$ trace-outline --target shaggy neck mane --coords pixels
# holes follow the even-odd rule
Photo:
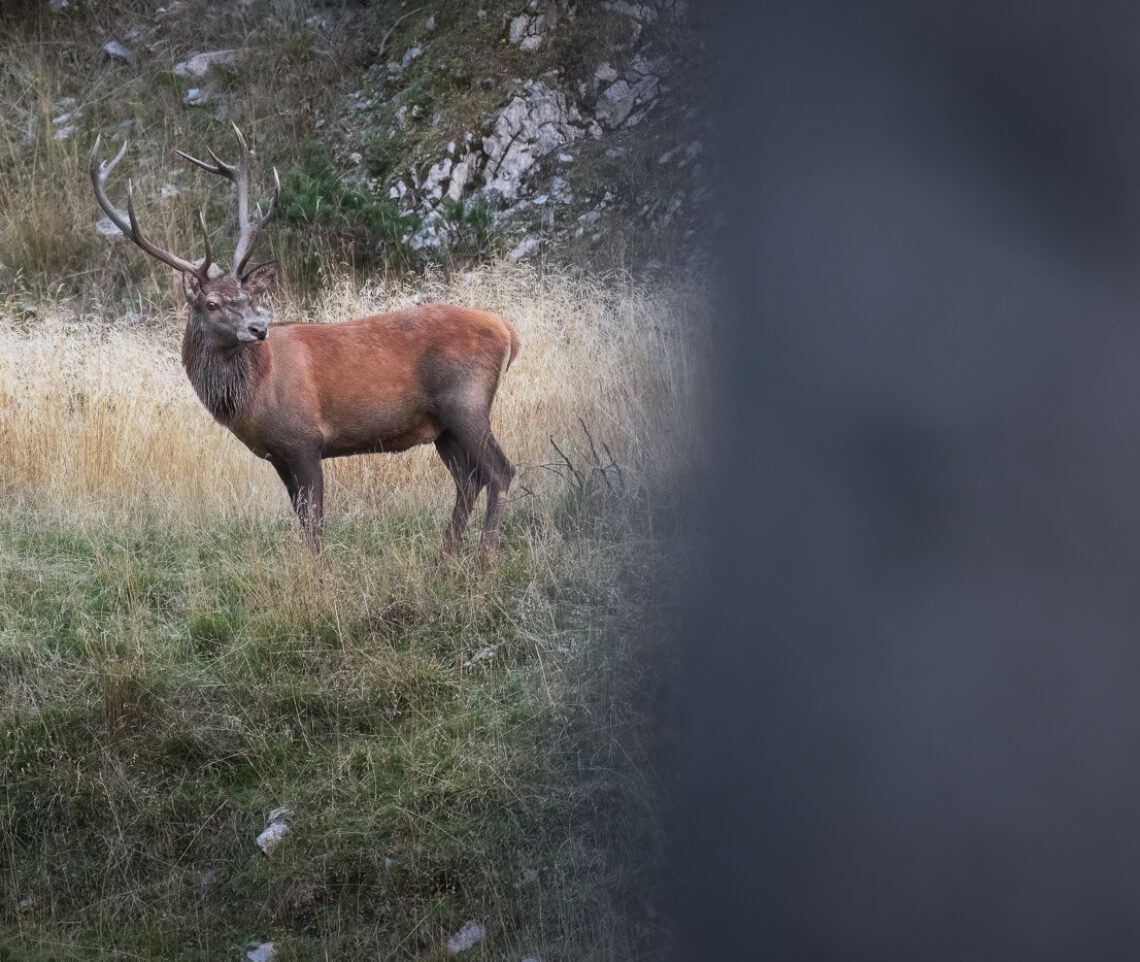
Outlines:
[[[201,401],[217,421],[226,426],[233,421],[249,403],[263,361],[257,344],[239,345],[225,351],[211,350],[200,327],[191,319],[187,324],[182,343],[182,361],[190,381]]]

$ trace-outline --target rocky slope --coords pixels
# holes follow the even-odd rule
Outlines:
[[[715,172],[709,156],[707,111],[704,104],[704,39],[685,0],[583,2],[579,0],[511,0],[507,2],[350,5],[239,1],[211,11],[226,45],[180,50],[173,31],[197,12],[191,0],[173,0],[165,6],[139,10],[138,23],[109,25],[102,36],[104,57],[137,68],[140,59],[163,55],[174,61],[167,69],[185,110],[205,113],[214,127],[248,110],[249,75],[263,69],[269,41],[305,46],[298,57],[339,59],[338,75],[326,90],[294,101],[299,136],[319,146],[329,160],[308,181],[286,182],[286,190],[318,195],[283,207],[286,222],[301,226],[334,203],[376,212],[359,232],[358,246],[371,245],[379,255],[398,249],[412,261],[498,252],[516,259],[542,257],[606,268],[676,263],[699,251],[709,231],[709,193]],[[74,125],[73,100],[57,104],[59,137],[83,131]],[[319,177],[337,179],[335,192],[312,186]]]

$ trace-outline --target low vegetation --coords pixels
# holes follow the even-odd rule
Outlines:
[[[439,570],[432,563],[453,490],[432,450],[331,462],[326,488],[328,570],[315,572],[277,478],[201,409],[176,359],[181,324],[167,297],[126,306],[117,314],[93,299],[58,302],[30,316],[15,296],[0,304],[0,860],[0,959],[237,959],[249,945],[273,940],[279,960],[448,959],[447,939],[472,919],[488,932],[463,959],[659,959],[668,940],[660,887],[670,653],[658,636],[675,614],[685,555],[686,478],[676,468],[696,449],[694,420],[702,297],[691,285],[650,293],[622,276],[594,282],[566,273],[490,265],[449,279],[429,275],[405,284],[358,284],[346,278],[305,299],[279,298],[276,315],[324,321],[390,308],[420,297],[482,306],[510,317],[524,343],[494,408],[495,432],[520,469],[507,512],[498,566],[481,577],[474,572],[472,530],[460,561]],[[291,832],[270,857],[254,845],[269,811],[290,808]]]
[[[0,962],[106,960],[237,961],[250,946],[272,940],[276,960],[445,960],[449,936],[476,920],[487,934],[459,958],[503,962],[662,959],[670,940],[662,880],[672,651],[659,639],[677,614],[687,559],[688,466],[701,456],[697,421],[708,303],[695,270],[649,285],[623,271],[633,239],[662,261],[673,234],[607,228],[578,267],[504,265],[498,256],[519,239],[497,235],[487,207],[467,199],[445,209],[455,243],[432,261],[404,247],[412,224],[388,196],[395,175],[438,157],[450,138],[482,133],[517,75],[556,68],[579,80],[613,44],[614,17],[582,3],[574,26],[532,59],[502,40],[507,0],[349,4],[307,0],[198,1],[72,0],[57,14],[42,0],[6,0],[0,7],[0,605]],[[101,237],[86,164],[97,133],[107,157],[131,141],[110,191],[121,206],[131,177],[141,221],[157,245],[191,259],[202,253],[194,212],[203,208],[223,259],[235,233],[232,192],[176,157],[175,149],[232,156],[234,120],[255,144],[253,199],[269,197],[273,165],[282,173],[281,208],[260,252],[282,262],[276,318],[327,322],[436,299],[500,312],[519,330],[523,347],[494,404],[493,430],[517,467],[496,568],[480,576],[472,565],[478,516],[455,563],[433,565],[454,491],[433,449],[329,462],[326,471],[326,564],[314,568],[277,476],[204,412],[180,367],[181,295],[171,273],[118,236]],[[657,202],[640,192],[667,181],[654,135],[673,121],[653,116],[610,145],[584,145],[569,186],[584,199],[607,191],[633,208]],[[246,54],[214,75],[217,98],[204,108],[184,104],[189,82],[171,71],[192,53],[242,45]],[[270,810],[289,808],[291,831],[270,857],[254,844]],[[335,129],[351,110],[360,161],[349,171]],[[433,45],[392,76],[386,64],[423,37],[434,12]],[[119,39],[136,54],[129,62],[102,51]]]

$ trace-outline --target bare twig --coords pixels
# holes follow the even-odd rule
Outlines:
[[[619,465],[616,461],[606,443],[602,441],[602,446],[610,460],[610,465],[614,468],[618,478],[620,488],[623,494],[626,489],[625,487],[624,478]]]
[[[562,458],[575,480],[579,487],[583,487],[585,482],[584,478],[580,471],[574,467],[572,463],[565,453],[560,449],[552,436],[550,436],[550,443],[555,450]]]
[[[612,495],[614,490],[606,472],[606,466],[602,465],[595,446],[593,438],[582,417],[580,415],[578,419],[583,431],[587,438],[594,461],[592,471],[600,473]]]
[[[598,456],[594,441],[582,417],[579,415],[578,420],[581,427],[588,440],[593,457],[595,465],[600,465],[600,460]]]

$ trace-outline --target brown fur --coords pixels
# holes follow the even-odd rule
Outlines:
[[[322,459],[365,453],[402,451],[416,445],[434,443],[457,484],[456,507],[443,544],[444,555],[454,551],[478,492],[488,487],[488,510],[481,542],[485,561],[495,552],[499,514],[514,471],[490,431],[490,409],[502,375],[519,352],[519,337],[507,321],[493,314],[449,305],[430,304],[334,324],[273,324],[265,330],[264,339],[238,341],[235,334],[255,318],[256,296],[234,296],[247,285],[228,277],[187,285],[190,315],[183,343],[183,364],[205,407],[255,454],[272,462],[284,482],[307,534],[319,551],[323,496]],[[208,332],[207,306],[213,296],[232,340]]]

